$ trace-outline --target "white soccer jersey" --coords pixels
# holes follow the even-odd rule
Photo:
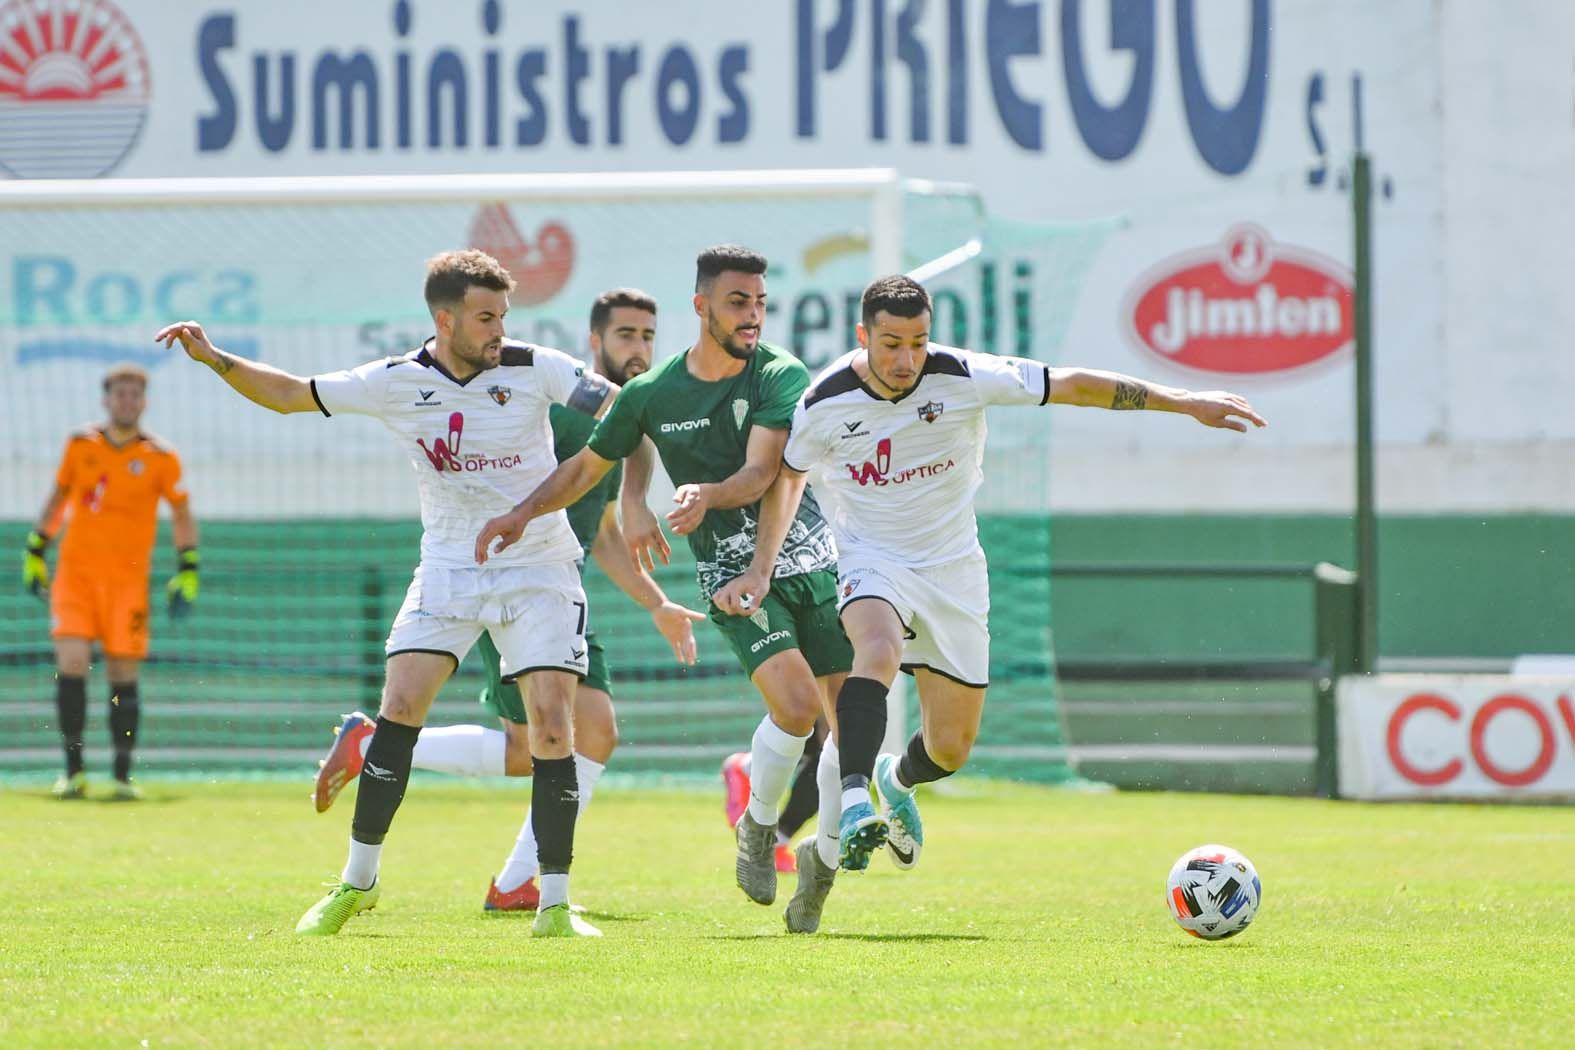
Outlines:
[[[583,367],[576,359],[558,350],[504,340],[501,365],[459,382],[432,356],[432,341],[405,356],[373,361],[350,370],[314,376],[311,391],[325,417],[348,412],[375,417],[391,430],[407,453],[417,474],[423,530],[420,559],[425,566],[474,567],[474,544],[485,522],[521,502],[556,466],[548,412],[551,402],[569,403],[582,383]],[[488,565],[505,566],[576,560],[581,552],[562,510],[531,521],[520,541],[490,558]],[[584,407],[595,412],[606,384],[590,373],[595,382],[576,400],[597,401]]]
[[[1045,405],[1049,397],[1049,370],[1042,362],[979,353],[931,344],[922,375],[910,391],[894,401],[879,397],[856,373],[851,364],[858,351],[842,356],[819,375],[798,404],[783,462],[800,473],[822,467],[815,491],[831,508],[830,520],[840,554],[871,553],[914,567],[941,564],[979,551],[973,498],[982,480],[981,466],[987,431],[984,408],[992,404]]]

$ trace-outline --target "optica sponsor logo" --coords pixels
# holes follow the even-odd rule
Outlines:
[[[9,0],[0,7],[0,168],[19,178],[81,178],[103,176],[126,156],[146,121],[152,92],[146,49],[132,24],[110,0]]]
[[[550,221],[543,223],[530,238],[522,232],[505,204],[494,203],[482,206],[472,221],[469,231],[469,245],[493,256],[509,271],[517,285],[515,295],[520,305],[533,306],[550,301],[567,284],[573,268],[575,248],[572,236],[561,223]]]
[[[1353,284],[1349,271],[1339,263],[1310,251],[1274,242],[1265,230],[1250,224],[1233,227],[1217,246],[1167,259],[1140,279],[1122,307],[1125,326],[1134,343],[1174,364],[1200,371],[1241,375],[1271,373],[1296,369],[1329,357],[1351,345],[1354,329]]]

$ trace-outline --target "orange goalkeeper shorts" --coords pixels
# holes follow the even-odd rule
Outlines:
[[[148,649],[149,583],[145,576],[103,576],[74,572],[62,564],[50,589],[51,638],[78,637],[98,641],[107,656],[140,660],[146,657]]]

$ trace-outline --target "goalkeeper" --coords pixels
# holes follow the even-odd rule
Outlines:
[[[54,487],[36,524],[28,535],[22,561],[22,583],[27,590],[48,601],[56,661],[56,706],[65,755],[65,771],[53,789],[59,799],[78,799],[87,794],[82,745],[86,716],[86,683],[94,641],[102,648],[109,685],[108,717],[114,754],[114,799],[133,800],[141,796],[130,775],[140,716],[139,671],[149,643],[149,581],[159,499],[170,504],[178,569],[165,588],[171,618],[186,614],[198,593],[197,530],[181,480],[181,463],[174,449],[138,426],[146,404],[147,375],[135,364],[112,367],[102,381],[106,422],[82,427],[69,436]],[[50,579],[46,554],[65,521],[54,581]]]

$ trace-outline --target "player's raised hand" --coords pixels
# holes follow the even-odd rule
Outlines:
[[[475,544],[474,555],[477,564],[485,564],[490,554],[499,553],[520,540],[531,518],[520,508],[515,509],[487,521],[478,536]],[[497,544],[493,546],[495,539]]]
[[[770,581],[767,575],[751,567],[733,579],[713,594],[712,601],[724,613],[737,616],[750,616],[758,611],[770,589]]]
[[[650,610],[653,621],[660,632],[672,647],[675,656],[679,663],[689,667],[697,662],[697,643],[693,633],[692,624],[706,619],[705,614],[691,610],[670,600],[664,600],[662,604]]]
[[[162,343],[168,350],[178,340],[189,357],[200,363],[211,366],[219,359],[215,348],[198,322],[188,320],[170,324],[159,330],[154,337],[155,341]]]
[[[1268,425],[1243,397],[1226,391],[1193,392],[1189,397],[1186,410],[1199,422],[1207,426],[1247,432],[1247,421],[1260,428]]]
[[[625,500],[621,505],[622,530],[631,558],[637,566],[654,573],[658,556],[663,565],[670,564],[671,548],[654,513],[644,504]]]
[[[709,507],[709,502],[706,487],[700,484],[686,484],[678,487],[672,498],[677,506],[665,516],[675,535],[686,535],[700,525]]]

